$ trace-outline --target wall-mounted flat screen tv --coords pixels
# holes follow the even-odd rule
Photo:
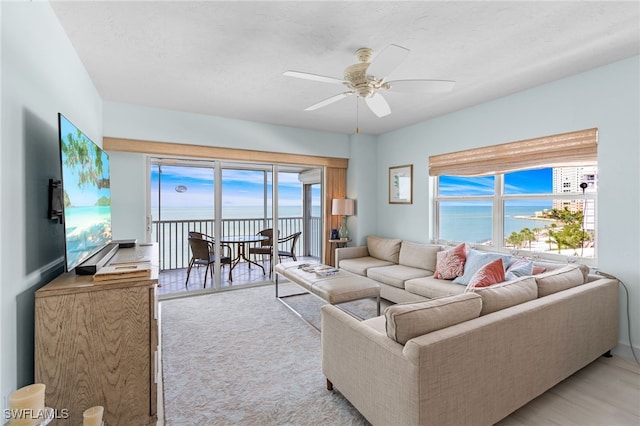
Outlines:
[[[64,115],[58,114],[60,150],[64,204],[65,248],[66,271],[71,270],[106,246],[112,240],[111,219],[111,204],[109,158],[105,152],[67,119]]]

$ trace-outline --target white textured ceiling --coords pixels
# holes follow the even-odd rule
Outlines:
[[[313,112],[303,109],[344,90],[338,85],[295,79],[281,74],[289,69],[342,78],[343,68],[355,62],[354,51],[361,47],[371,47],[375,53],[392,43],[412,50],[407,58],[388,79],[430,78],[458,81],[452,93],[428,94],[383,92],[393,112],[384,118],[375,117],[359,98],[358,121],[361,133],[379,134],[639,54],[640,50],[640,2],[588,1],[488,2],[484,1],[374,2],[321,2],[303,1],[271,2],[171,1],[102,2],[52,1],[53,8],[104,100],[349,134],[355,131],[357,98],[353,96]]]

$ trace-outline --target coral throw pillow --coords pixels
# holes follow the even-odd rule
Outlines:
[[[504,264],[502,258],[498,258],[480,268],[472,277],[466,289],[468,291],[475,288],[487,287],[505,281],[505,275]]]
[[[462,243],[451,249],[437,252],[436,269],[434,273],[434,278],[439,279],[453,279],[459,276],[462,276],[464,272],[464,266],[466,259],[465,243]]]

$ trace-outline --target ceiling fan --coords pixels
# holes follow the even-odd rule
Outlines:
[[[330,97],[306,108],[305,111],[315,110],[331,104],[354,94],[364,99],[367,105],[376,116],[381,117],[388,116],[391,112],[389,104],[379,92],[383,90],[392,90],[400,92],[429,92],[434,93],[452,91],[456,81],[421,79],[411,79],[387,81],[387,77],[406,57],[410,53],[409,49],[393,44],[383,49],[372,61],[373,50],[369,48],[360,48],[355,53],[358,63],[348,66],[344,72],[344,79],[337,78],[297,71],[288,70],[283,75],[304,79],[322,82],[345,85],[349,90]]]

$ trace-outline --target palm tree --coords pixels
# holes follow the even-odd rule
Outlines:
[[[534,232],[527,227],[524,227],[520,232],[520,234],[522,238],[522,240],[528,242],[528,247],[530,251],[531,249],[531,243],[536,240],[536,236]]]
[[[514,231],[510,235],[510,236],[505,239],[506,244],[511,245],[513,245],[516,249],[520,248],[523,242],[523,238],[521,234]]]

